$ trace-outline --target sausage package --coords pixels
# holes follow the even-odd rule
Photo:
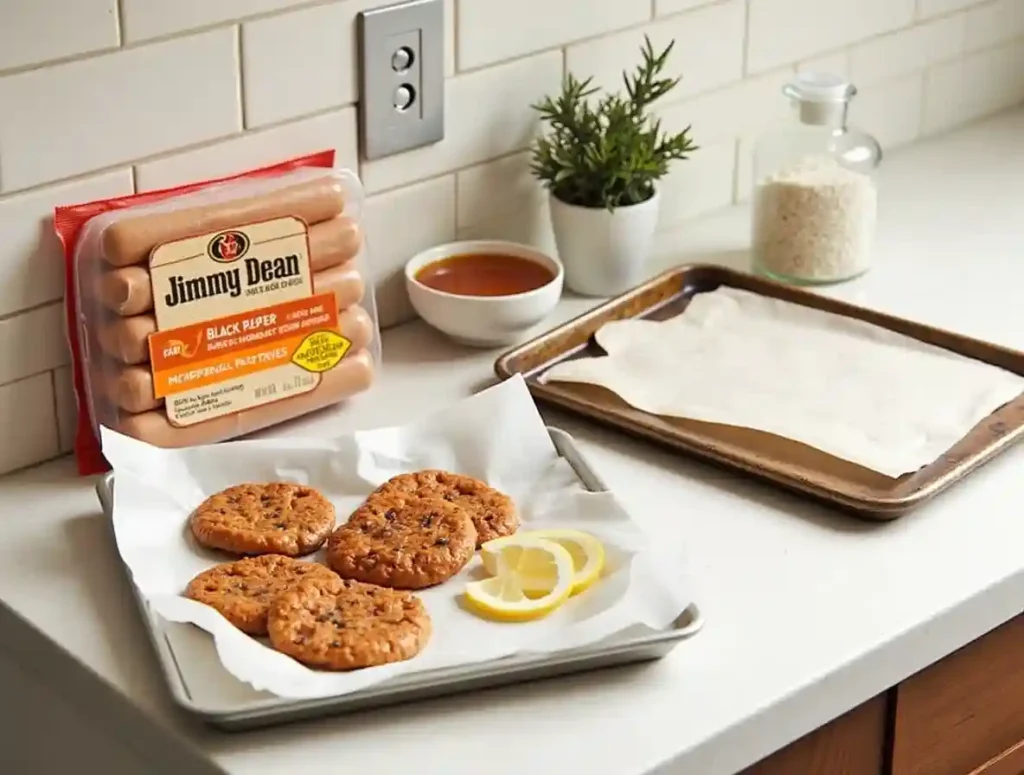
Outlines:
[[[177,188],[55,209],[54,224],[65,250],[67,326],[72,352],[78,415],[75,452],[81,474],[107,471],[98,442],[100,425],[162,447],[194,446],[236,438],[342,401],[370,388],[380,361],[379,336],[372,286],[367,280],[360,212],[365,195],[354,173],[334,170],[332,151],[233,176]]]

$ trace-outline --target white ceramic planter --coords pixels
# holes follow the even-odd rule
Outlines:
[[[564,203],[553,196],[549,197],[552,223],[558,254],[564,268],[566,285],[577,293],[588,296],[606,297],[617,295],[639,284],[644,278],[644,269],[651,252],[657,224],[660,198],[657,190],[653,197],[639,204],[622,207],[610,212],[604,208],[588,208]]]

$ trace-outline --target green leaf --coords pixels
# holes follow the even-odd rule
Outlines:
[[[685,159],[698,149],[690,137],[691,126],[675,134],[664,132],[660,118],[649,116],[649,107],[674,89],[681,79],[663,77],[675,41],[658,52],[646,35],[641,50],[641,61],[632,73],[622,72],[624,93],[606,93],[593,100],[600,91],[589,77],[581,81],[573,73],[566,73],[558,96],[546,96],[532,106],[548,130],[533,141],[530,157],[530,170],[555,196],[571,204],[612,209],[641,202],[653,195],[656,182],[667,174],[672,162]]]

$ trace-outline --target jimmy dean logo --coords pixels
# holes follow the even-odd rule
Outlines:
[[[214,260],[221,263],[228,263],[240,258],[247,252],[250,245],[250,240],[244,232],[236,231],[226,231],[215,236],[207,246],[207,253]]]
[[[173,307],[216,296],[227,295],[233,298],[241,295],[244,289],[263,283],[301,276],[299,257],[295,254],[271,259],[246,258],[242,263],[244,267],[236,267],[196,277],[187,278],[181,275],[171,275],[168,279],[170,290],[164,297],[164,302],[167,307]]]

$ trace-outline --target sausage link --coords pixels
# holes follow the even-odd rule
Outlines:
[[[148,268],[143,264],[112,268],[97,275],[93,295],[106,308],[122,316],[130,316],[145,313],[153,308],[152,285]],[[362,243],[362,236],[358,224],[351,218],[340,216],[311,226],[308,233],[311,271],[315,273],[337,266],[355,257],[358,253]]]
[[[126,366],[110,362],[104,375],[102,391],[109,402],[123,410],[134,413],[144,412],[163,406],[164,400],[155,397],[152,371],[145,365]],[[351,350],[355,352],[364,349],[372,342],[374,335],[374,327],[373,320],[365,310],[358,306],[352,306],[339,315],[339,332],[351,341]]]
[[[101,348],[107,355],[129,365],[144,363],[149,361],[148,337],[157,331],[156,318],[150,314],[127,317],[117,317],[100,324],[96,334]],[[352,260],[342,265],[313,274],[314,293],[334,292],[338,303],[338,309],[345,309],[361,302],[365,289],[365,285]]]
[[[365,391],[371,386],[375,372],[373,358],[367,349],[348,356],[335,368],[323,373],[321,383],[316,390],[277,401],[232,415],[216,418],[190,426],[179,428],[172,425],[163,411],[156,410],[137,414],[124,414],[115,430],[159,447],[172,448],[216,443],[226,439],[246,435],[270,426],[322,408]]]
[[[308,232],[311,271],[315,273],[337,266],[356,257],[362,245],[362,231],[358,223],[352,218],[341,216],[313,225]]]
[[[341,214],[344,208],[343,188],[340,182],[328,175],[320,178],[286,187],[273,192],[218,203],[198,205],[174,211],[150,213],[122,219],[107,225],[102,237],[102,253],[106,261],[113,266],[127,266],[144,262],[154,247],[164,243],[196,235],[287,216],[299,217],[311,226]]]

